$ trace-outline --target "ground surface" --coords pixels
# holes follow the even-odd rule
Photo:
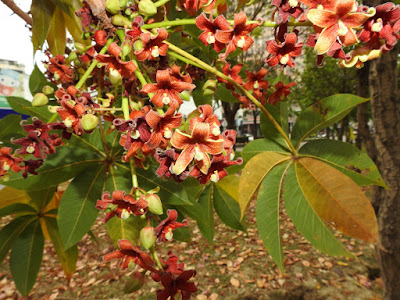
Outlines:
[[[254,300],[259,299],[284,300],[332,300],[336,299],[367,300],[380,299],[382,294],[382,283],[377,266],[373,245],[337,236],[358,258],[350,259],[329,257],[316,250],[297,233],[295,228],[285,215],[281,216],[282,239],[286,258],[285,265],[286,273],[282,274],[276,267],[267,253],[257,233],[254,217],[254,207],[250,207],[248,218],[248,234],[229,229],[217,221],[215,242],[212,246],[201,236],[194,223],[190,221],[190,226],[193,231],[193,245],[175,241],[166,250],[173,250],[186,265],[186,269],[194,268],[198,271],[195,280],[199,291],[193,299],[231,299]],[[76,272],[72,280],[68,285],[51,245],[46,243],[43,263],[36,283],[28,299],[155,299],[155,290],[160,287],[149,279],[141,290],[133,294],[123,294],[124,282],[131,272],[127,270],[119,270],[117,261],[103,262],[101,256],[114,250],[112,243],[107,237],[105,227],[99,218],[93,230],[99,241],[98,245],[87,235],[80,244],[80,255]],[[8,257],[0,266],[0,299],[19,299],[8,268]]]

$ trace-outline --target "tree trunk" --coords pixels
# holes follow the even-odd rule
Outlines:
[[[396,300],[400,299],[400,282],[399,278],[400,262],[400,134],[400,119],[399,102],[397,96],[397,59],[398,51],[397,47],[377,60],[371,62],[369,78],[370,92],[373,99],[371,105],[375,129],[375,134],[374,138],[377,152],[377,158],[380,171],[389,189],[384,191],[380,200],[378,215],[379,233],[379,240],[380,244],[377,248],[378,259],[385,288],[384,300]]]
[[[232,103],[222,102],[222,106],[223,106],[225,120],[227,121],[227,129],[236,129],[236,123],[235,116],[237,111],[240,107],[240,103]]]

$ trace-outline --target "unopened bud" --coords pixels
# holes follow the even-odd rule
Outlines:
[[[78,56],[76,51],[72,51],[68,56],[66,59],[66,62],[70,62],[74,61],[78,59]]]
[[[142,41],[140,40],[136,40],[138,41],[135,41],[133,46],[136,51],[143,49],[144,46]]]
[[[183,91],[183,92],[179,94],[182,100],[186,101],[190,101],[191,96],[189,92],[187,91]]]
[[[154,232],[154,228],[150,226],[149,226],[142,228],[142,230],[140,232],[140,240],[142,245],[145,249],[149,249],[154,245],[156,241],[156,237]]]
[[[118,14],[121,9],[120,4],[120,0],[106,0],[106,10],[111,13],[114,14]]]
[[[125,283],[124,289],[124,293],[132,293],[137,291],[143,287],[145,280],[143,274],[140,272],[135,272],[135,273],[131,275],[131,276]]]
[[[163,213],[163,209],[161,201],[159,196],[155,194],[148,194],[145,199],[147,202],[149,211],[157,215],[161,215]]]
[[[96,128],[98,124],[98,119],[95,115],[89,114],[83,115],[81,123],[84,130],[86,131],[90,131]]]
[[[77,42],[75,42],[74,45],[77,51],[81,53],[85,52],[87,49],[87,48],[84,44]]]
[[[124,43],[123,42],[121,47],[122,51],[122,55],[123,57],[129,55],[132,49],[132,48],[130,44],[126,42],[125,42]]]
[[[110,68],[109,71],[109,75],[110,81],[112,85],[120,85],[118,84],[122,83],[122,75],[115,69]]]
[[[208,79],[204,84],[202,88],[204,97],[205,96],[210,96],[214,94],[215,94],[217,85],[217,81],[212,79]]]
[[[114,15],[112,18],[112,24],[116,26],[131,26],[131,21],[127,18],[119,14],[118,15]]]
[[[128,3],[128,0],[119,0],[120,4],[119,2],[120,6],[121,7],[126,7]]]
[[[139,13],[145,16],[152,16],[156,14],[157,12],[157,8],[154,3],[150,0],[140,0],[138,7],[139,11]]]
[[[52,86],[45,85],[42,90],[45,95],[50,95],[54,93],[54,88],[50,87]]]
[[[47,96],[43,93],[36,93],[32,101],[32,105],[33,107],[37,107],[42,106],[47,104],[49,100]]]

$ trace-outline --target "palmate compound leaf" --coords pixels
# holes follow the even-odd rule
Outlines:
[[[89,169],[75,177],[69,185],[62,198],[58,212],[58,225],[65,249],[72,247],[74,245],[88,232],[95,221],[98,214],[98,209],[96,209],[96,201],[101,198],[105,183],[106,165],[102,165],[97,167]]]
[[[16,286],[20,293],[25,296],[28,295],[34,284],[41,265],[44,245],[44,239],[39,220],[37,219],[29,224],[13,243],[10,258],[10,269]]]
[[[285,176],[283,195],[286,212],[298,230],[314,247],[323,252],[333,256],[352,256],[346,249],[334,236],[331,231],[325,223],[317,214],[311,206],[304,195],[299,185],[294,166],[292,162]]]
[[[351,178],[359,185],[376,185],[386,187],[377,167],[371,158],[367,155],[366,151],[362,151],[351,144],[334,140],[323,139],[306,142],[306,144],[301,147],[299,153],[306,156],[311,156],[316,159],[323,161],[334,167]]]
[[[242,172],[240,179],[239,190],[239,202],[241,213],[241,217],[242,219],[248,206],[252,198],[259,186],[262,181],[268,172],[276,165],[282,162],[290,159],[289,154],[278,153],[278,152],[267,151],[256,155],[249,161],[247,163]]]
[[[293,144],[296,148],[300,147],[301,142],[311,134],[328,126],[340,120],[344,117],[356,106],[361,103],[368,101],[368,99],[349,94],[336,94],[323,99],[315,103],[303,111],[297,119],[293,129],[291,137]]]
[[[258,231],[260,236],[263,241],[264,245],[279,268],[283,271],[283,251],[280,237],[279,218],[279,207],[284,179],[284,174],[290,162],[286,161],[276,166],[269,172],[267,174],[262,182],[258,193],[256,207],[256,218]]]
[[[301,157],[295,163],[296,176],[301,189],[314,211],[324,220],[332,225],[338,230],[352,237],[372,242],[376,242],[378,235],[377,222],[374,210],[369,200],[354,181],[333,167],[319,160],[307,157]]]

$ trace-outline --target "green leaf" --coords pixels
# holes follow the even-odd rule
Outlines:
[[[27,296],[35,283],[41,265],[44,245],[44,239],[39,220],[38,220],[29,224],[13,244],[10,259],[10,268],[16,287],[23,296]]]
[[[45,225],[50,237],[57,255],[60,263],[63,269],[66,276],[70,279],[74,273],[76,269],[76,265],[78,257],[78,249],[77,244],[65,250],[64,244],[61,238],[56,219],[54,218],[45,216],[44,219]]]
[[[121,190],[127,192],[125,193],[129,193],[132,188],[132,183],[130,173],[126,170],[120,167],[116,168],[110,167],[107,176],[106,182],[105,191],[109,191],[111,193],[116,190]]]
[[[308,142],[300,148],[300,154],[309,155],[313,156],[313,158],[323,161],[334,167],[351,178],[359,185],[370,185],[372,184],[381,186],[387,188],[387,187],[382,178],[377,167],[371,158],[370,159],[366,152],[360,150],[352,144],[334,140],[321,139]]]
[[[214,207],[217,214],[222,221],[228,226],[234,229],[245,231],[246,229],[244,225],[241,221],[240,212],[240,208],[238,202],[222,189],[217,186],[219,185],[213,185],[213,197]]]
[[[291,165],[286,175],[283,194],[286,211],[292,221],[301,234],[315,247],[319,250],[329,255],[336,256],[345,256],[352,257],[352,254],[348,252],[344,246],[336,239],[330,230],[313,209],[308,202],[301,189],[295,174],[294,165]]]
[[[58,184],[64,182],[77,175],[86,169],[98,166],[101,159],[92,151],[90,152],[81,148],[76,144],[69,146],[64,146],[57,149],[56,153],[50,154],[45,161],[45,162],[37,171],[38,175],[34,175],[30,174],[26,179],[23,178],[21,173],[12,173],[8,181],[2,182],[2,184],[19,189],[32,190],[41,190]]]
[[[282,136],[268,118],[261,112],[260,123],[261,131],[264,137],[270,141],[270,143],[275,143],[282,149],[287,149],[287,144]],[[272,116],[288,135],[288,104],[284,101],[280,101],[276,106],[268,104],[265,105],[265,107]]]
[[[274,152],[266,151],[268,152],[263,152],[255,156],[249,161],[247,163],[243,170],[240,178],[239,191],[239,202],[241,213],[241,217],[243,217],[248,206],[252,198],[266,174],[276,165],[282,162],[290,159],[290,156],[282,153]]]
[[[50,0],[53,4],[57,6],[57,8],[68,14],[70,14],[71,6],[72,5],[68,2],[72,2],[69,0]]]
[[[53,196],[56,191],[56,187],[53,187],[55,186],[42,190],[29,191],[28,194],[31,198],[31,202],[34,206],[38,208],[38,211],[42,211],[51,200]]]
[[[15,240],[22,232],[35,218],[35,216],[29,215],[27,216],[23,216],[15,219],[5,226],[0,230],[0,262],[2,262],[10,249],[12,245]]]
[[[356,106],[361,103],[368,101],[368,99],[349,94],[336,94],[321,100],[315,103],[303,111],[298,118],[293,128],[292,137],[293,145],[298,148],[303,140],[311,134],[329,126],[330,125],[340,120],[344,117]]]
[[[232,95],[232,91],[226,88],[225,84],[218,84],[217,89],[216,95],[216,99],[226,102],[233,103],[239,103],[240,101]]]
[[[205,82],[206,81],[201,81],[203,82],[196,82],[196,88],[193,90],[192,95],[194,101],[196,106],[198,107],[198,106],[207,104],[212,105],[212,96],[204,96],[203,93],[202,88]]]
[[[3,141],[8,140],[16,134],[14,133],[22,133],[22,128],[20,125],[21,119],[22,119],[20,115],[12,114],[10,114],[0,119],[0,141]],[[21,128],[21,130],[17,129]]]
[[[191,243],[191,232],[189,228],[187,227],[181,227],[174,230],[173,234],[173,238],[178,241],[187,243]]]
[[[88,169],[87,171],[80,174],[70,183],[61,200],[58,215],[58,224],[61,236],[67,250],[81,240],[82,237],[88,232],[95,221],[98,214],[98,210],[96,207],[97,200],[100,199],[104,186],[106,166],[104,165],[96,168]]]
[[[55,9],[55,5],[47,0],[33,0],[31,5],[32,23],[32,40],[33,46],[35,51],[41,48],[48,34],[50,27],[53,14]]]
[[[244,160],[244,162],[248,162],[252,157],[263,152],[269,151],[276,152],[284,154],[289,154],[289,152],[284,148],[278,144],[271,140],[267,139],[263,138],[265,139],[257,139],[248,143],[243,149],[242,152],[242,156]]]
[[[284,173],[287,169],[289,162],[285,162],[273,168],[265,177],[260,187],[257,199],[256,208],[256,218],[258,231],[260,236],[263,241],[264,245],[275,262],[282,272],[283,270],[283,251],[280,237],[279,216],[279,206],[284,178]]]
[[[9,104],[13,110],[19,113],[37,117],[43,121],[44,122],[48,121],[51,117],[52,115],[47,108],[47,106],[41,107],[32,107],[32,103],[20,97],[6,97],[7,100]]]
[[[316,213],[324,220],[328,222],[338,230],[352,237],[372,242],[376,242],[378,238],[378,227],[375,213],[370,201],[365,195],[359,186],[348,177],[331,166],[319,160],[307,157],[303,157],[296,160],[295,165],[296,174],[300,187],[306,198]]]
[[[118,240],[123,239],[127,239],[134,245],[138,245],[140,230],[146,226],[146,220],[138,216],[131,215],[128,219],[124,220],[115,216],[109,220],[106,224],[108,234],[116,247]]]
[[[37,211],[30,205],[22,203],[14,203],[1,209],[0,210],[0,218],[4,216],[10,215],[13,214],[22,214],[27,215],[25,214],[30,214],[32,215],[37,213]]]
[[[47,36],[47,40],[51,54],[54,56],[59,55],[64,55],[65,51],[66,43],[66,34],[65,21],[63,15],[63,13],[59,7],[56,7],[52,17],[50,29]]]
[[[193,206],[179,206],[179,211],[186,215],[195,220],[202,235],[212,244],[214,236],[214,214],[212,200],[212,189],[210,184],[201,192],[198,202],[193,203]]]
[[[34,95],[37,93],[42,92],[43,86],[48,85],[54,88],[54,90],[57,90],[57,86],[49,81],[47,79],[37,66],[36,64],[29,78],[29,88],[32,95]]]

